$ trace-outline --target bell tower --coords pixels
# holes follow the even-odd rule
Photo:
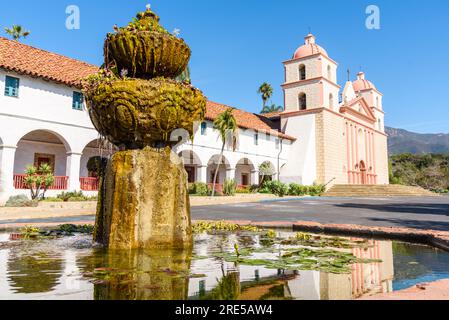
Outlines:
[[[292,59],[284,62],[285,72],[285,82],[282,86],[284,91],[285,109],[287,112],[294,111],[302,111],[320,108],[328,108],[332,110],[338,111],[338,96],[340,88],[337,83],[337,72],[338,64],[329,57],[326,50],[316,44],[316,39],[314,35],[308,34],[305,38],[304,45],[298,48],[294,54]]]

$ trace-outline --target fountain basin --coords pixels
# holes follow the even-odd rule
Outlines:
[[[101,81],[94,86],[85,91],[87,104],[92,121],[97,130],[111,142],[118,146],[124,145],[128,149],[141,149],[147,146],[173,146],[179,141],[170,141],[170,134],[177,129],[184,129],[193,137],[194,129],[193,122],[203,120],[206,110],[206,99],[201,91],[188,84],[181,83],[170,79],[156,78],[149,80],[132,79],[107,81]]]
[[[107,39],[105,45],[105,56],[110,61],[115,61],[119,72],[124,69],[127,70],[129,76],[137,78],[150,79],[156,77],[161,77],[174,78],[183,72],[187,67],[191,54],[191,50],[183,40],[169,34],[151,31],[123,31],[116,34],[110,34]]]

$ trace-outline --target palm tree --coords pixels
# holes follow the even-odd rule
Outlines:
[[[277,106],[274,104],[270,105],[272,106],[266,106],[262,109],[261,114],[265,114],[277,112],[283,111],[283,107],[281,106]]]
[[[271,85],[269,83],[265,82],[259,87],[258,92],[261,96],[263,101],[263,108],[265,108],[267,101],[272,97],[273,93],[273,89]]]
[[[214,122],[214,129],[217,130],[222,141],[222,146],[220,155],[216,170],[214,175],[212,193],[212,198],[215,194],[215,186],[217,182],[217,179],[221,163],[222,163],[223,159],[224,150],[227,143],[233,143],[233,139],[238,131],[238,127],[237,122],[233,114],[234,108],[229,108],[224,112],[217,117]]]
[[[19,41],[20,38],[25,38],[30,35],[30,32],[28,31],[23,30],[22,26],[18,25],[14,25],[10,28],[5,28],[6,33],[12,37],[15,41]]]

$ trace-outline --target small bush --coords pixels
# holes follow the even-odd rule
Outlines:
[[[262,189],[258,192],[264,193],[268,193],[276,195],[280,197],[283,197],[288,194],[289,189],[288,185],[278,181],[268,181],[263,184]]]
[[[67,202],[79,202],[96,201],[98,198],[95,196],[89,197],[84,195],[82,191],[74,191],[72,192],[63,192],[57,196],[58,201],[57,200],[51,201],[55,198],[50,198],[53,199],[48,202],[60,202],[60,201]]]
[[[308,187],[308,195],[313,196],[319,196],[325,192],[325,186],[323,185],[313,185]]]
[[[250,187],[239,187],[236,189],[236,193],[239,194],[250,194],[251,192]]]
[[[70,199],[71,198],[76,197],[74,198],[83,197],[83,195],[82,191],[77,192],[75,191],[72,192],[62,192],[61,194],[57,195],[57,199],[58,198],[64,201],[64,202],[68,202]]]
[[[318,196],[325,192],[325,187],[322,185],[305,186],[294,183],[287,185],[283,183],[276,181],[266,181],[258,192],[263,193],[267,193],[276,195],[282,197],[286,195],[295,196],[302,196],[307,195],[314,196]]]
[[[59,198],[55,197],[48,197],[40,201],[45,202],[63,202],[63,200]]]
[[[16,196],[13,196],[9,198],[5,205],[5,207],[37,207],[38,203],[39,202],[31,200],[25,195],[20,195]]]
[[[258,185],[251,185],[249,190],[250,190],[251,193],[258,193],[260,188],[260,186]]]
[[[297,184],[293,183],[289,185],[289,189],[288,194],[291,196],[302,196],[307,194],[308,192],[308,188],[305,186],[304,186]]]
[[[207,184],[201,182],[198,182],[190,184],[189,189],[189,193],[193,195],[203,196],[207,196],[208,195],[210,191]]]
[[[224,195],[229,196],[233,196],[236,194],[237,186],[236,181],[233,179],[226,179],[224,182],[223,187],[223,191]]]

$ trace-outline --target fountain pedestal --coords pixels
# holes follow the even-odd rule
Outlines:
[[[96,223],[95,240],[111,249],[164,248],[162,247],[179,248],[187,248],[192,246],[190,207],[188,191],[188,178],[181,160],[170,148],[158,149],[147,147],[141,150],[131,150],[118,152],[113,157],[107,168],[101,191]]]

